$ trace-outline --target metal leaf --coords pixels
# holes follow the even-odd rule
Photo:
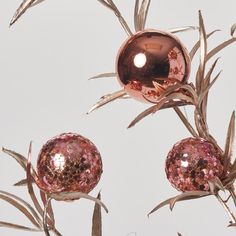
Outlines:
[[[129,128],[133,127],[133,126],[147,116],[151,114],[153,114],[162,108],[163,105],[171,100],[177,99],[183,101],[185,101],[189,103],[193,103],[193,99],[181,93],[173,93],[159,101],[157,101],[157,104],[147,109],[143,112],[138,115],[130,124],[128,127]]]
[[[203,100],[209,91],[211,87],[212,87],[219,77],[222,71],[221,70],[211,82],[205,89],[205,90],[202,91],[199,96],[199,104],[201,104]]]
[[[113,73],[104,73],[94,76],[88,79],[91,80],[100,78],[115,77],[116,77],[116,73],[112,72]]]
[[[210,51],[207,55],[206,58],[206,62],[212,58],[212,57],[218,53],[223,49],[230,45],[236,41],[236,38],[232,38],[222,43],[215,48]]]
[[[15,13],[10,23],[10,27],[11,26],[26,12],[26,10],[30,7],[35,3],[35,5],[36,5],[41,2],[43,2],[39,0],[39,2],[36,0],[24,0],[19,7]]]
[[[161,208],[167,205],[169,205],[175,203],[179,201],[191,200],[196,199],[210,195],[210,193],[209,192],[199,191],[193,191],[197,194],[193,195],[195,194],[190,194],[190,192],[186,192],[176,196],[168,199],[164,201],[159,204],[151,211],[150,212],[148,215],[148,216],[155,212]],[[206,195],[199,195],[198,192],[205,193],[209,193]],[[184,196],[182,195],[185,194]],[[187,193],[189,194],[186,194]]]
[[[196,53],[200,47],[200,39],[193,47],[190,52],[189,54],[190,56],[190,58],[192,61]],[[221,31],[219,30],[215,30],[210,33],[208,34],[207,35],[206,37],[207,39],[211,36],[216,32]]]
[[[176,203],[177,202],[179,201],[192,199],[199,198],[207,196],[208,196],[212,193],[205,191],[187,191],[189,192],[185,192],[181,194],[170,200],[170,208],[172,211]]]
[[[33,7],[36,6],[41,3],[45,1],[46,0],[37,0],[29,7]]]
[[[44,204],[43,219],[43,225],[44,231],[46,236],[50,236],[50,235],[47,223],[47,211],[49,206],[51,202],[51,198],[52,199],[50,196],[47,200],[45,206]]]
[[[111,94],[108,94],[104,96],[86,113],[89,114],[95,110],[113,101],[126,95],[126,93],[122,88],[122,90],[115,92]]]
[[[144,30],[146,22],[148,12],[150,4],[151,1],[149,0],[143,0],[140,8],[139,15],[138,14],[139,18],[139,22],[140,28],[139,30]]]
[[[236,29],[236,22],[234,25],[233,24],[230,31],[232,32],[230,32],[232,37],[233,37]]]
[[[91,196],[85,193],[79,192],[64,192],[55,194],[54,193],[50,195],[50,197],[58,201],[65,201],[69,200],[69,201],[73,200],[77,200],[81,198],[87,199],[92,201],[98,204],[99,205],[108,213],[108,210],[104,203],[103,203],[98,199]]]
[[[200,35],[200,64],[199,68],[198,75],[196,78],[196,87],[198,94],[201,92],[201,83],[204,78],[205,68],[206,61],[207,49],[207,38],[204,23],[203,18],[200,10],[199,12],[199,17]]]
[[[214,70],[219,59],[220,58],[217,58],[208,72],[205,78],[202,82],[201,88],[204,90],[209,86],[211,77]],[[201,113],[203,117],[203,118],[206,122],[207,117],[207,113],[208,97],[208,92],[207,92],[204,97],[202,103],[200,105]]]
[[[48,204],[47,211],[49,216],[51,220],[51,227],[54,228],[55,226],[55,221],[54,214],[51,202],[51,200]],[[47,198],[48,198],[46,194],[45,192],[44,194],[44,192],[40,190],[40,194],[41,198],[42,201],[44,206],[47,204]]]
[[[134,17],[134,23],[135,31],[138,32],[140,28],[139,21],[139,0],[136,0],[135,2]]]
[[[224,168],[225,172],[227,172],[230,165],[232,156],[233,154],[233,147],[235,135],[235,112],[234,110],[231,116],[228,128],[226,141],[225,145],[224,154]]]
[[[10,193],[4,191],[0,191],[0,199],[1,199],[8,202],[8,203],[12,205],[22,212],[37,228],[41,228],[42,226],[42,222],[36,211],[35,211],[32,206],[22,199]]]
[[[177,233],[178,236],[182,236],[182,234],[181,233]]]
[[[185,126],[194,137],[198,137],[198,135],[194,128],[192,126],[182,112],[178,107],[174,107],[174,109],[177,114],[182,121]]]
[[[32,146],[32,142],[30,142],[30,144],[28,154],[27,166],[26,170],[27,184],[29,194],[33,202],[35,207],[41,216],[43,216],[43,210],[39,203],[35,194],[34,191],[32,183],[32,176],[30,171],[31,169],[31,160]]]
[[[168,32],[173,33],[173,34],[176,33],[184,32],[192,30],[199,30],[199,27],[195,26],[182,26],[184,27],[173,28],[168,30]]]
[[[27,184],[27,179],[23,179],[14,184],[14,186],[19,187],[28,185]]]
[[[116,6],[112,0],[97,0],[101,3],[108,8],[114,12],[122,26],[125,31],[128,35],[128,36],[132,36],[133,34],[131,30],[130,29],[130,28],[125,20]]]
[[[27,231],[38,232],[42,231],[41,229],[37,229],[31,228],[24,226],[11,223],[0,221],[0,227],[4,227],[20,230]]]
[[[209,186],[210,190],[210,191],[212,194],[216,194],[219,190],[221,190],[225,192],[225,189],[222,183],[219,178],[217,178],[217,177],[213,179],[208,181]]]
[[[101,210],[101,206],[96,203],[95,204],[93,213],[92,224],[92,236],[102,236],[102,219]],[[97,199],[101,200],[101,194],[100,191],[97,197]]]
[[[10,150],[3,148],[2,147],[2,151],[7,154],[14,158],[23,168],[26,172],[27,160],[24,156],[23,156],[20,154]],[[31,175],[35,178],[36,176],[36,172],[32,166],[31,167]]]

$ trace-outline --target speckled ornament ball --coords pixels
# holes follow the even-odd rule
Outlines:
[[[38,176],[37,183],[40,189],[48,193],[71,192],[79,192],[88,193],[96,186],[100,179],[102,172],[102,160],[99,152],[93,143],[86,138],[80,135],[72,133],[64,133],[49,140],[42,148],[39,154],[37,164],[37,172]]]
[[[194,190],[208,191],[209,189],[208,181],[213,179],[217,177],[221,179],[224,171],[223,164],[222,153],[220,149],[213,144],[203,139],[199,138],[187,138],[175,144],[171,151],[169,153],[167,157],[166,164],[166,171],[167,177],[170,182],[176,189],[184,192],[187,191],[196,191]]]
[[[118,79],[121,85],[130,96],[142,102],[155,102],[167,87],[171,86],[177,83],[186,83],[190,72],[190,59],[187,50],[177,37],[167,32],[154,30],[145,30],[137,33],[128,39],[120,49],[117,58],[117,67],[116,67]],[[156,88],[153,83],[153,82],[156,82]]]

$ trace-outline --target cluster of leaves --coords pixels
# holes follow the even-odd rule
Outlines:
[[[30,221],[33,224],[34,228],[27,227],[22,225],[14,224],[7,222],[0,222],[0,227],[5,227],[35,232],[39,232],[40,231],[45,232],[45,235],[50,236],[49,231],[52,231],[55,235],[59,236],[63,235],[56,229],[55,221],[51,200],[54,199],[58,201],[73,200],[77,200],[81,198],[87,199],[95,202],[94,212],[93,216],[92,227],[92,236],[101,236],[101,207],[103,207],[107,213],[108,211],[107,207],[101,202],[101,194],[99,193],[97,198],[92,197],[84,193],[78,192],[65,192],[53,194],[46,193],[39,189],[40,193],[41,200],[43,205],[43,208],[36,196],[33,186],[37,177],[37,174],[30,161],[31,153],[31,146],[30,144],[29,154],[27,159],[22,155],[10,150],[3,148],[3,152],[7,154],[12,157],[19,163],[26,173],[26,178],[13,185],[16,186],[23,186],[27,185],[28,192],[30,196],[33,203],[33,206],[17,196],[10,193],[4,191],[0,191],[0,199],[5,201],[12,205],[25,215]]]

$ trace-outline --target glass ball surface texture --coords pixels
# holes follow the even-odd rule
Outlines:
[[[167,157],[166,164],[166,171],[167,177],[170,182],[176,189],[184,192],[187,191],[193,191],[197,190],[204,191],[209,191],[209,186],[208,181],[213,180],[217,177],[221,179],[224,171],[223,164],[222,154],[218,147],[207,141],[203,139],[199,138],[187,138],[175,144],[171,151],[169,153]]]
[[[80,135],[72,133],[66,133],[57,136],[49,140],[42,148],[39,154],[37,162],[38,186],[44,191],[49,193],[68,192],[79,192],[88,193],[96,186],[100,179],[102,172],[102,160],[99,152],[93,143],[86,138]]]
[[[179,40],[178,38],[171,34],[166,32],[153,30],[147,30],[138,32],[127,40],[120,49],[117,58],[116,68],[118,80],[127,93],[133,98],[143,102],[155,102],[167,87],[171,86],[177,83],[185,83],[189,77],[190,69],[190,59],[187,50]],[[152,83],[156,83],[156,86]]]

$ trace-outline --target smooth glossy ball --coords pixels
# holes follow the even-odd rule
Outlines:
[[[102,162],[100,154],[94,144],[86,138],[80,135],[72,133],[65,133],[50,139],[42,148],[39,154],[37,165],[37,171],[38,177],[37,184],[42,190],[48,193],[71,192],[79,192],[88,193],[96,186],[100,179],[102,172]]]
[[[190,59],[187,50],[179,40],[178,38],[171,34],[166,32],[153,30],[148,30],[144,31],[140,31],[128,39],[120,49],[117,58],[117,63],[116,67],[118,79],[120,83],[131,97],[143,102],[155,102],[157,99],[163,92],[166,88],[177,83],[185,83],[189,77],[190,69]],[[158,86],[154,86],[153,82],[156,82]]]
[[[197,138],[187,138],[175,144],[171,151],[169,153],[167,157],[166,164],[166,171],[167,177],[171,184],[177,189],[181,191],[193,191],[197,190],[204,191],[209,191],[209,186],[208,181],[213,180],[217,177],[221,179],[224,171],[222,153],[220,149],[211,143],[203,139]]]

